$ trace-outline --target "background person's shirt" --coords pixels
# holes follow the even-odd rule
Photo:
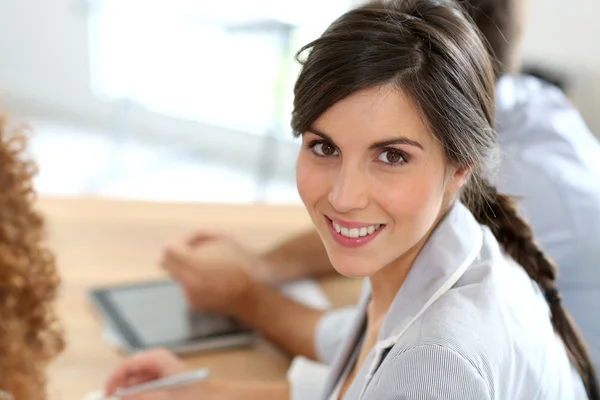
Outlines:
[[[498,174],[498,187],[500,192],[520,197],[519,210],[532,226],[536,240],[558,267],[558,286],[563,296],[563,303],[589,347],[589,351],[598,372],[600,368],[600,312],[597,307],[600,303],[600,142],[589,130],[579,113],[559,89],[536,78],[525,76],[504,76],[498,83],[496,89],[496,127],[502,151]]]

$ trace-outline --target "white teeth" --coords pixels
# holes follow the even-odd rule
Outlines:
[[[372,225],[367,227],[355,228],[346,228],[332,221],[333,226],[336,232],[344,236],[351,238],[357,238],[366,236],[372,234],[380,228],[381,224]]]

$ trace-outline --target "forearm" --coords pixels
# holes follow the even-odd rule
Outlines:
[[[315,361],[316,356],[314,343],[317,325],[324,312],[304,306],[287,298],[268,286],[257,282],[249,290],[247,294],[234,311],[235,316],[243,322],[258,331],[265,337],[282,348],[291,355],[302,355]]]
[[[312,229],[303,232],[286,241],[264,254],[265,258],[272,267],[270,273],[273,282],[282,282],[308,276],[319,277],[333,274],[336,272],[330,262],[324,246],[316,230]]]

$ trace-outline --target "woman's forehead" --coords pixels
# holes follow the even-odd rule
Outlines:
[[[363,144],[387,140],[394,137],[402,136],[424,144],[431,142],[432,138],[420,111],[412,99],[401,90],[387,86],[382,86],[363,90],[355,93],[336,103],[322,114],[312,126],[317,130],[326,133],[338,146],[346,142],[355,144],[359,143]]]

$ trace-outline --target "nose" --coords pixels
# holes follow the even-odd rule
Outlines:
[[[358,169],[351,169],[342,167],[332,187],[328,197],[330,203],[337,212],[344,213],[357,210],[365,209],[369,203],[369,187],[367,177]]]

